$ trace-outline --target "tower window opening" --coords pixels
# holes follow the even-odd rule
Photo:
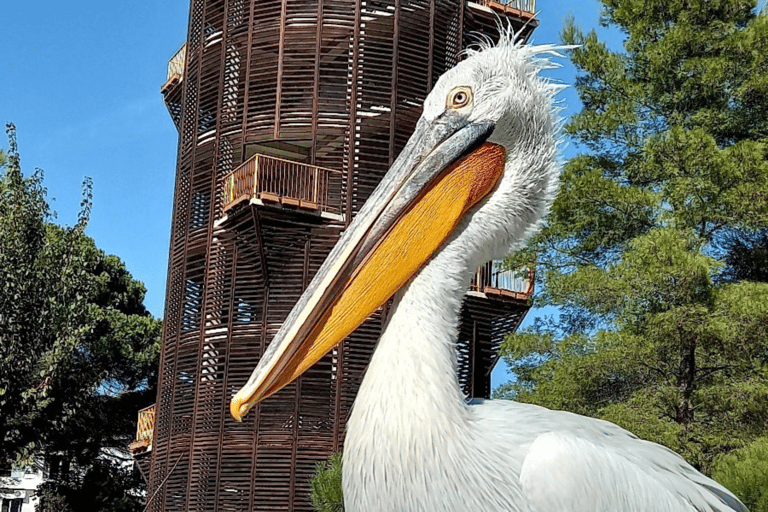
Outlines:
[[[210,209],[210,193],[206,190],[194,190],[192,196],[190,218],[190,229],[193,231],[207,226]]]
[[[182,330],[186,332],[199,329],[202,310],[203,296],[203,284],[193,279],[189,278],[185,282],[185,290],[184,303],[182,315]]]

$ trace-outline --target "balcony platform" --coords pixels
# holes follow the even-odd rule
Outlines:
[[[129,450],[146,482],[149,473],[155,422],[155,404],[143,409],[138,412],[137,431],[135,440],[129,444]]]
[[[151,440],[136,440],[129,444],[129,450],[134,457],[142,453],[151,451]]]
[[[471,23],[471,30],[487,34],[496,33],[499,22],[504,20],[509,21],[521,40],[526,42],[539,23],[535,15],[535,0],[511,0],[507,1],[485,0],[470,0],[467,4],[468,11],[474,19]]]
[[[155,408],[154,404],[139,411],[138,416],[136,438],[129,446],[130,453],[135,456],[151,451],[154,430]]]
[[[468,294],[481,298],[491,298],[516,302],[522,306],[530,307],[534,290],[535,274],[533,265],[521,272],[517,270],[504,270],[501,262],[490,261],[478,268],[471,282]]]
[[[217,221],[218,225],[224,224],[234,211],[248,205],[259,207],[268,207],[309,214],[333,221],[344,221],[342,194],[343,176],[340,171],[259,154],[255,154],[236,169],[224,177],[224,216]]]
[[[168,80],[165,82],[161,88],[161,93],[165,95],[169,94],[173,88],[180,84],[182,80],[182,75],[178,73],[174,73],[173,75],[169,76]]]
[[[484,8],[501,15],[510,16],[518,19],[528,24],[533,24],[533,28],[538,25],[538,21],[535,15],[535,0],[511,0],[507,2],[501,2],[494,0],[478,0],[469,2],[469,7],[475,9]]]
[[[311,208],[304,204],[297,207],[290,204],[290,199],[287,201],[267,199],[266,201],[261,198],[253,198],[243,197],[238,201],[220,217],[214,223],[215,228],[226,228],[235,223],[252,208],[266,213],[267,212],[288,217],[295,216],[297,221],[315,219],[318,221],[326,221],[336,224],[340,224],[344,222],[344,215],[336,214],[321,211],[316,208]]]
[[[186,59],[186,43],[178,50],[170,60],[168,64],[167,75],[166,81],[161,88],[166,106],[176,127],[180,130],[181,118],[182,83]]]

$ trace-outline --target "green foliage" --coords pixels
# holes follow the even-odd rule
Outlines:
[[[35,512],[73,512],[73,510],[69,505],[66,495],[70,489],[66,486],[50,481],[42,483],[37,489],[36,494],[39,500],[35,508]]]
[[[745,280],[749,281],[768,282],[768,239],[768,229],[757,229],[753,230],[742,230],[726,233],[718,238],[717,245],[722,252],[722,259],[726,266],[721,276],[725,280],[734,281]]]
[[[559,318],[539,321],[534,327],[507,338],[501,351],[518,379],[495,391],[495,395],[608,419],[647,439],[669,446],[706,473],[718,458],[765,435],[768,412],[768,250],[768,57],[768,14],[756,14],[754,0],[603,0],[602,23],[620,29],[625,35],[623,51],[616,51],[599,41],[595,32],[584,33],[570,21],[562,32],[564,43],[579,45],[570,55],[579,73],[575,84],[584,106],[564,127],[585,152],[568,161],[561,177],[561,188],[543,230],[508,265],[513,268],[537,255],[543,286],[536,304],[560,308]]]
[[[36,512],[69,512],[76,511],[121,512],[141,512],[144,508],[143,499],[138,493],[125,491],[144,487],[140,475],[133,471],[122,468],[115,462],[104,460],[99,460],[86,471],[81,480],[73,482],[47,481],[40,486],[37,491],[39,501],[36,507]]]
[[[321,463],[317,464],[315,473],[310,481],[311,497],[313,508],[316,512],[344,512],[344,507],[342,489],[342,456],[340,452],[332,455],[327,463]]]
[[[52,223],[41,171],[23,176],[13,125],[8,125],[9,146],[0,180],[0,315],[0,461],[24,463],[46,452],[64,452],[82,466],[94,461],[102,447],[127,445],[135,428],[135,414],[139,408],[152,402],[161,323],[152,317],[143,306],[145,286],[132,278],[122,261],[101,251],[85,233],[91,206],[91,183],[86,179],[78,222],[74,227],[64,228]]]
[[[752,512],[768,512],[768,437],[762,437],[746,447],[734,451],[716,461],[713,477],[719,482],[739,495],[742,500]]]

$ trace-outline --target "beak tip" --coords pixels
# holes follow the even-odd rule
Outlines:
[[[242,419],[248,409],[247,406],[244,406],[243,401],[240,397],[236,395],[232,400],[230,406],[230,412],[233,418],[238,422],[242,422]]]

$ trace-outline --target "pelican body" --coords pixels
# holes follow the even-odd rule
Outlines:
[[[553,97],[561,87],[539,76],[557,47],[516,44],[513,33],[504,29],[499,43],[470,52],[467,58],[441,77],[426,100],[416,130],[387,175],[351,224],[288,317],[244,387],[232,398],[231,414],[238,420],[254,405],[284,387],[338,343],[392,296],[393,308],[362,383],[348,422],[343,459],[343,487],[346,512],[413,512],[504,511],[537,512],[747,511],[743,504],[726,489],[695,470],[671,450],[640,439],[611,423],[511,401],[466,402],[457,381],[455,347],[460,306],[473,272],[483,262],[503,256],[536,231],[556,191],[559,162],[557,110],[553,106]]]

